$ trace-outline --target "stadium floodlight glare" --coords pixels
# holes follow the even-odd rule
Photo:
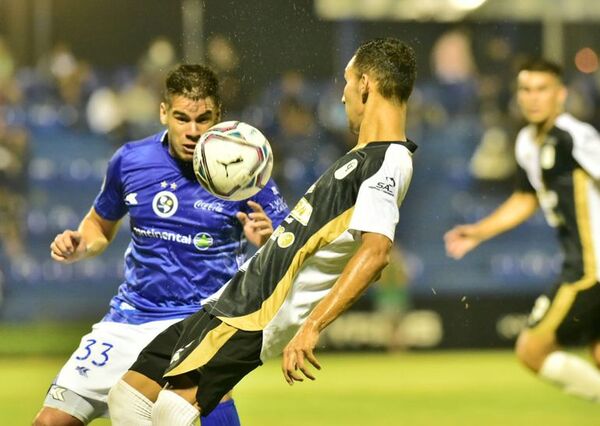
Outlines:
[[[481,5],[487,1],[488,0],[450,0],[451,5],[456,8],[465,11],[469,11],[474,10],[481,6]]]

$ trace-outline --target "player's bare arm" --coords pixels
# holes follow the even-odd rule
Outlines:
[[[466,254],[483,242],[509,230],[514,228],[527,220],[536,212],[538,205],[538,201],[535,193],[523,192],[515,192],[489,216],[474,224],[459,225],[447,232],[444,236],[446,251],[449,256],[455,259],[460,259]]]
[[[283,351],[282,370],[285,380],[291,385],[296,381],[304,381],[298,370],[307,378],[314,380],[315,378],[308,368],[307,362],[320,369],[320,365],[313,352],[318,342],[320,332],[352,305],[367,288],[380,274],[389,261],[389,254],[393,243],[386,236],[375,233],[363,233],[361,245],[345,267],[340,277],[329,293],[318,304]]]
[[[92,207],[80,224],[78,230],[67,230],[57,235],[50,246],[51,252],[51,257],[58,262],[67,264],[75,262],[87,257],[98,255],[108,246],[113,239],[118,229],[119,221],[111,221],[103,219]]]
[[[248,214],[243,212],[238,212],[236,215],[238,219],[243,226],[245,235],[248,241],[257,247],[260,247],[267,242],[273,232],[273,227],[272,222],[268,215],[266,214],[261,205],[253,201],[249,200],[246,204],[254,211]]]

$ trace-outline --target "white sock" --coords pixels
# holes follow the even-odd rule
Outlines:
[[[566,393],[597,402],[600,402],[600,372],[589,363],[578,357],[561,351],[555,351],[546,357],[539,372],[540,376],[560,386]]]
[[[113,426],[129,426],[133,425],[140,426],[151,426],[151,416],[153,403],[141,393],[121,379],[117,384],[112,387],[108,395],[108,402],[111,421]]]
[[[152,412],[152,424],[158,426],[188,426],[193,425],[195,421],[199,416],[199,411],[192,405],[183,398],[174,392],[167,390],[161,390],[155,403]]]

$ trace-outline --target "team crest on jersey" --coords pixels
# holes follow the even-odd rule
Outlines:
[[[547,144],[542,146],[540,154],[540,163],[542,168],[546,170],[552,169],[554,167],[556,159],[556,150],[554,144]]]
[[[206,250],[213,245],[214,241],[213,237],[210,234],[206,233],[199,233],[194,236],[194,237],[193,241],[194,245],[198,250],[202,251]]]
[[[174,193],[167,191],[161,191],[155,195],[152,203],[153,211],[160,217],[165,218],[170,217],[174,215],[178,208],[178,200]]]
[[[286,248],[292,245],[295,239],[295,237],[293,233],[289,232],[283,232],[278,236],[277,241],[278,246],[282,248]]]
[[[353,159],[341,167],[337,169],[334,173],[334,177],[338,180],[341,180],[348,176],[352,171],[356,169],[358,164],[358,160],[357,159]]]

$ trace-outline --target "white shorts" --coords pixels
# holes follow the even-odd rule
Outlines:
[[[109,390],[118,381],[134,362],[142,349],[159,334],[167,328],[182,319],[156,321],[137,325],[111,322],[101,322],[94,324],[90,333],[82,337],[79,347],[71,356],[59,373],[45,400],[44,405],[60,409],[70,414],[73,410],[68,407],[69,398],[59,398],[63,389],[70,390],[83,397],[96,407],[95,411],[106,416],[106,403]]]

